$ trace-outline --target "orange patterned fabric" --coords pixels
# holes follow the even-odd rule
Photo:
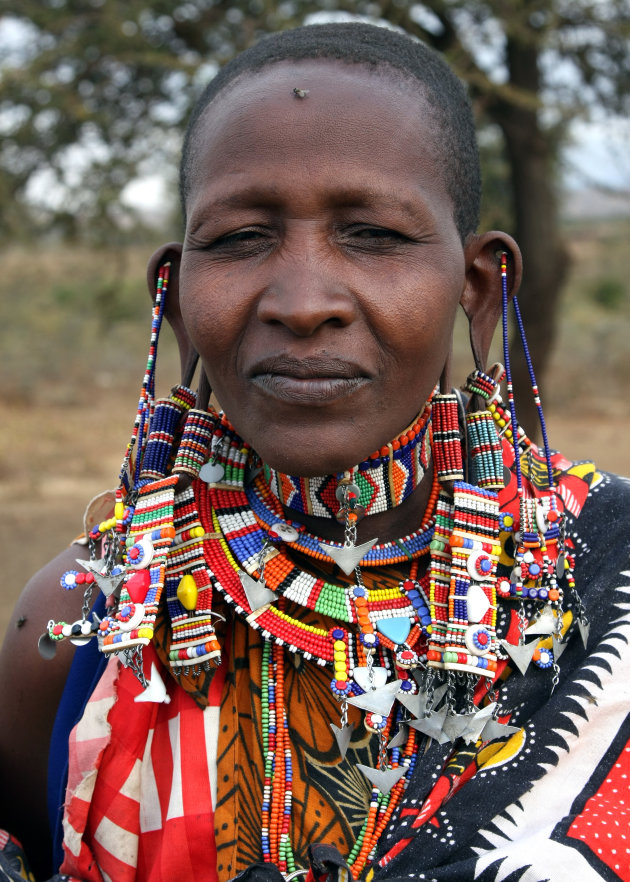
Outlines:
[[[340,706],[330,690],[331,671],[285,650],[285,699],[293,759],[293,804],[291,838],[298,867],[306,865],[306,849],[309,843],[318,841],[336,845],[343,855],[348,855],[365,820],[371,788],[364,776],[356,767],[359,762],[374,767],[378,742],[363,726],[363,713],[349,706],[349,721],[356,725],[346,758],[342,762],[330,723],[340,726]],[[215,829],[219,878],[222,882],[261,857],[260,828],[264,765],[261,716],[261,680],[263,637],[238,618],[233,618],[226,679],[221,706],[217,764],[218,800],[215,810]],[[369,588],[388,587],[397,584],[401,576],[400,570],[390,569],[364,573],[364,579]],[[307,624],[328,628],[336,623],[299,607],[288,605],[287,612]],[[335,572],[335,581],[341,581],[341,574]]]
[[[342,762],[330,723],[340,726],[340,706],[330,690],[331,671],[285,650],[285,696],[293,760],[293,804],[291,838],[298,866],[305,866],[307,844],[320,840],[337,846],[342,855],[348,855],[366,818],[371,787],[362,773],[355,768],[358,763],[374,767],[379,741],[364,729],[362,712],[349,706],[349,721],[356,725],[346,759]],[[261,860],[261,815],[264,767],[261,714],[262,637],[218,599],[215,609],[227,618],[229,624],[216,628],[223,650],[221,671],[226,674],[220,709],[217,761],[218,800],[214,810],[218,881],[225,882],[255,861]],[[178,682],[202,709],[206,707],[213,671],[179,677]],[[368,589],[391,588],[407,575],[408,567],[367,570],[362,574]],[[297,606],[287,605],[286,612],[306,624],[328,629],[337,623]],[[158,654],[166,669],[170,635],[165,615],[159,619],[156,631]],[[352,582],[335,568],[300,557],[300,564],[319,576],[329,578],[334,568],[335,583]]]

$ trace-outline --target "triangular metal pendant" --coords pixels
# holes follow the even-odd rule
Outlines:
[[[478,741],[484,728],[491,719],[496,707],[496,702],[493,702],[472,714],[466,716],[470,717],[468,725],[462,736],[466,743],[473,744]]]
[[[119,590],[123,583],[125,574],[122,572],[113,576],[107,576],[94,572],[94,577],[96,582],[103,594],[107,597],[112,595],[119,596]]]
[[[427,693],[422,693],[412,694],[408,693],[402,693],[398,696],[398,700],[414,717],[418,718],[423,717],[426,711]]]
[[[407,725],[401,722],[398,726],[398,730],[395,736],[391,739],[387,745],[388,750],[395,747],[402,747],[406,745],[408,737],[408,729]]]
[[[94,573],[102,574],[105,568],[106,563],[105,558],[90,560],[91,559],[76,558],[76,562],[89,572]]]
[[[533,654],[537,647],[538,641],[534,640],[527,644],[517,645],[510,644],[505,640],[500,640],[500,644],[508,654],[523,676],[526,672],[531,662]]]
[[[442,745],[451,739],[443,730],[444,722],[447,715],[447,709],[445,705],[439,711],[432,711],[430,715],[417,720],[406,721],[407,725],[435,740]]]
[[[590,623],[587,621],[582,619],[578,619],[578,627],[582,640],[585,650],[587,647],[590,631]]]
[[[262,583],[254,579],[243,570],[239,570],[238,574],[252,612],[276,600],[278,596],[269,589]]]
[[[467,744],[476,743],[479,739],[483,730],[491,718],[496,706],[496,701],[472,713],[447,716],[444,725],[444,732],[448,734],[452,742],[461,737]]]
[[[569,643],[564,641],[561,635],[559,636],[554,633],[552,644],[553,649],[554,661],[557,662],[567,647]]]
[[[342,760],[345,758],[347,751],[355,726],[354,724],[348,724],[339,728],[334,724],[330,722],[330,727],[332,730],[336,740]]]
[[[524,632],[526,636],[535,635],[542,635],[546,636],[550,635],[555,631],[556,625],[556,618],[551,608],[547,604],[538,619],[526,628]]]
[[[404,775],[407,770],[403,767],[382,771],[357,763],[357,767],[373,785],[382,793],[386,795],[390,792],[392,788]]]
[[[342,546],[341,547],[321,542],[319,544],[322,551],[331,557],[334,561],[346,575],[350,575],[356,568],[362,559],[377,542],[379,538],[375,538],[360,545]]]
[[[148,702],[163,703],[167,704],[171,701],[170,697],[167,693],[164,683],[156,668],[155,664],[152,664],[151,671],[151,678],[146,688],[138,695],[134,698],[134,702]]]
[[[521,727],[507,724],[500,723],[497,719],[492,718],[487,721],[481,732],[481,737],[483,741],[491,741],[505,738],[520,731]]]
[[[453,742],[459,738],[464,736],[475,714],[452,714],[445,717],[443,727],[443,731],[450,741]]]
[[[347,699],[348,703],[367,711],[387,716],[397,696],[401,681],[397,680],[391,682],[380,688],[371,690],[359,696],[352,697]]]
[[[386,667],[374,666],[370,668],[366,666],[356,666],[352,671],[352,678],[363,691],[366,692],[383,687],[386,684],[388,671]]]

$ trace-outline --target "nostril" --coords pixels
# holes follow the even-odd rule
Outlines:
[[[345,327],[356,318],[356,302],[350,291],[343,289],[340,285],[311,282],[308,286],[298,284],[269,286],[260,297],[257,310],[258,317],[261,322],[272,325],[282,324],[298,336],[310,336],[322,325],[337,327]]]

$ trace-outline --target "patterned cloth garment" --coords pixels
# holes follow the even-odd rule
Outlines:
[[[630,755],[628,616],[630,487],[626,480],[598,473],[590,463],[574,464],[554,454],[554,476],[569,517],[580,591],[591,624],[587,650],[577,635],[562,654],[559,681],[553,690],[550,671],[531,665],[524,676],[504,660],[496,672],[503,707],[518,730],[506,740],[464,745],[435,743],[419,758],[410,784],[379,843],[376,859],[362,879],[501,880],[630,879],[630,842],[627,837]],[[71,738],[62,871],[83,880],[227,882],[260,860],[260,822],[264,760],[261,731],[261,635],[231,614],[223,635],[223,663],[214,676],[172,678],[167,672],[169,636],[163,618],[156,621],[157,648],[144,651],[145,675],[155,666],[167,683],[170,704],[133,704],[141,688],[131,671],[112,659]],[[370,789],[355,767],[358,762],[373,763],[375,740],[358,724],[345,760],[341,760],[328,723],[339,723],[339,708],[330,691],[329,673],[285,650],[287,712],[293,761],[294,803],[291,836],[298,866],[307,866],[307,846],[326,842],[347,856],[365,814]],[[497,622],[498,635],[513,639],[518,633],[517,605],[505,603]],[[531,493],[545,486],[544,461],[533,455],[525,466]],[[404,579],[405,567],[365,572],[365,579]],[[502,511],[513,510],[516,499],[513,480],[500,495]],[[563,625],[568,629],[575,613],[568,604]],[[533,620],[535,604],[525,599],[524,612]],[[509,559],[512,549],[507,541],[501,555]]]

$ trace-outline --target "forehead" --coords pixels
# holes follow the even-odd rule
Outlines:
[[[387,176],[395,177],[399,189],[407,183],[421,181],[432,199],[449,201],[438,152],[440,141],[435,115],[419,83],[400,75],[390,67],[374,69],[332,60],[317,60],[275,63],[243,75],[223,89],[208,106],[197,125],[188,173],[187,214],[197,201],[213,189],[213,181],[231,182],[265,176],[274,178],[279,187],[297,167],[306,175],[325,164],[334,185],[336,168],[368,184],[375,174],[388,187]]]

